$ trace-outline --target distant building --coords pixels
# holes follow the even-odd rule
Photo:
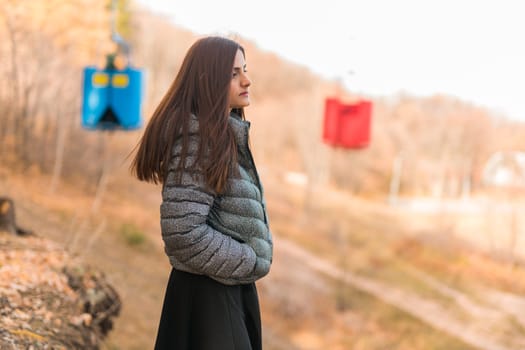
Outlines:
[[[502,151],[494,154],[490,157],[485,166],[483,172],[483,183],[490,186],[510,188],[520,188],[525,189],[525,152],[515,151],[508,151],[504,152]]]

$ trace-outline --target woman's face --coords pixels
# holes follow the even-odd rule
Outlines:
[[[251,84],[251,82],[247,75],[246,64],[244,56],[241,50],[238,50],[235,57],[234,62],[231,81],[230,85],[229,100],[229,108],[242,108],[248,106],[250,102],[248,89]]]

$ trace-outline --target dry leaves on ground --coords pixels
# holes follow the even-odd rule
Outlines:
[[[112,327],[112,318],[118,315],[120,308],[120,298],[113,288],[105,281],[103,274],[82,266],[55,243],[35,236],[20,237],[0,231],[0,349],[69,349],[73,348],[98,349],[102,340]]]

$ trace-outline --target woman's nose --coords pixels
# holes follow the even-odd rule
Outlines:
[[[243,87],[249,87],[251,85],[251,81],[249,77],[246,75],[244,75],[242,82]]]

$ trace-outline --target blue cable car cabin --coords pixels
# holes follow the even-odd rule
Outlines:
[[[117,129],[132,130],[140,128],[142,124],[143,74],[141,70],[129,67],[119,70],[108,64],[109,68],[101,70],[93,66],[87,67],[84,70],[82,114],[82,126],[87,129],[96,130],[110,130]]]

